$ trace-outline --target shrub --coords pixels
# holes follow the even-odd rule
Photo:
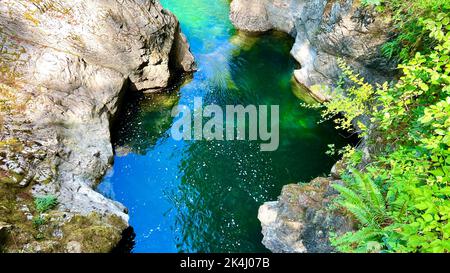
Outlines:
[[[334,238],[333,242],[338,250],[346,252],[450,252],[450,61],[450,14],[441,12],[443,6],[439,6],[431,17],[417,19],[428,39],[421,41],[421,47],[430,47],[426,50],[415,53],[399,66],[402,72],[400,80],[391,87],[386,83],[381,86],[372,87],[341,62],[341,67],[354,86],[346,90],[347,96],[338,95],[334,101],[325,103],[324,115],[329,117],[339,113],[344,117],[337,120],[339,128],[349,128],[351,124],[365,117],[371,122],[370,130],[363,124],[359,126],[369,145],[380,144],[383,148],[371,155],[371,159],[363,169],[361,173],[350,170],[343,178],[345,185],[336,187],[341,197],[336,202],[353,214],[360,224],[358,231]],[[348,165],[356,167],[355,156],[345,156]],[[413,1],[414,6],[424,1]],[[440,1],[428,1],[434,3]]]

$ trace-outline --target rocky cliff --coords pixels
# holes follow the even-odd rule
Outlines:
[[[176,18],[154,0],[1,0],[0,5],[0,94],[1,98],[0,187],[0,219],[2,233],[8,232],[9,236],[2,236],[4,251],[38,251],[77,252],[110,251],[120,239],[120,234],[127,226],[128,217],[124,206],[106,198],[93,189],[112,162],[113,150],[110,141],[110,127],[123,95],[131,85],[138,90],[156,90],[166,87],[175,70],[187,72],[195,69],[194,60]],[[56,196],[59,204],[56,209],[41,215],[42,222],[34,221],[38,214],[33,205],[33,198],[48,195]]]
[[[381,56],[380,46],[389,39],[388,31],[390,23],[389,16],[380,16],[373,8],[361,6],[360,1],[354,0],[232,0],[230,18],[237,28],[245,31],[258,32],[274,29],[288,33],[295,38],[295,43],[290,54],[300,63],[301,68],[295,71],[294,75],[297,82],[309,89],[313,86],[332,87],[338,82],[341,72],[337,64],[337,59],[342,58],[354,69],[364,77],[371,82],[384,82],[395,67],[394,63],[389,62]]]

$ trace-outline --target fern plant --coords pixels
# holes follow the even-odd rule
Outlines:
[[[359,222],[362,228],[355,232],[350,232],[339,238],[333,238],[333,243],[340,251],[347,252],[357,251],[358,252],[367,252],[368,248],[375,249],[381,249],[381,245],[379,246],[375,244],[383,236],[384,232],[382,228],[382,224],[388,221],[388,214],[386,208],[385,198],[379,186],[366,174],[361,174],[358,170],[352,169],[352,176],[346,176],[347,183],[344,185],[334,184],[333,187],[341,194],[337,203],[351,213]]]
[[[362,4],[365,5],[370,5],[377,6],[382,4],[383,0],[362,0]]]
[[[450,2],[446,0],[415,0],[410,3],[414,6],[430,6],[434,12],[429,17],[418,20],[427,37],[434,42],[429,43],[419,39],[419,49],[426,46],[426,50],[420,50],[413,55],[408,54],[407,60],[398,67],[403,72],[398,82],[373,89],[364,84],[345,69],[344,73],[357,87],[346,91],[351,96],[339,97],[333,104],[324,104],[328,108],[326,114],[342,114],[341,125],[347,127],[362,113],[370,117],[371,129],[368,133],[367,145],[381,145],[370,153],[370,161],[363,171],[364,175],[354,171],[342,178],[348,184],[335,187],[341,194],[338,204],[346,208],[360,223],[359,230],[332,240],[338,250],[346,252],[419,252],[450,253],[450,64]],[[348,166],[357,166],[352,158],[347,155]]]

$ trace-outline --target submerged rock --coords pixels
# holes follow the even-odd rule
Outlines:
[[[340,235],[353,230],[354,226],[353,220],[347,216],[342,211],[332,210],[329,206],[333,199],[337,197],[337,193],[331,186],[332,183],[339,183],[328,178],[318,178],[307,184],[292,184],[284,187],[278,201],[274,202],[268,202],[262,205],[259,210],[258,217],[262,225],[262,232],[264,236],[263,243],[270,251],[277,253],[326,253],[335,251],[330,242],[330,231]]]
[[[283,31],[295,37],[295,43],[291,52],[292,56],[301,64],[301,68],[294,72],[295,79],[302,85],[308,88],[315,86],[335,86],[342,73],[337,64],[338,58],[342,58],[354,69],[370,82],[382,82],[389,79],[395,67],[394,63],[389,62],[381,56],[380,48],[389,38],[388,30],[390,23],[389,15],[380,16],[371,7],[361,7],[359,1],[349,0],[338,1],[334,0],[232,0],[230,16],[233,23],[238,29],[257,32],[272,29]]]
[[[107,233],[119,234],[127,225],[128,217],[124,206],[106,198],[93,189],[112,162],[113,156],[110,133],[111,122],[129,85],[134,85],[139,90],[156,90],[166,87],[175,69],[190,73],[195,67],[194,60],[175,16],[162,8],[158,1],[148,0],[104,0],[94,1],[78,0],[38,1],[16,0],[2,0],[0,6],[0,40],[2,48],[0,83],[0,94],[8,107],[1,107],[0,120],[4,126],[1,135],[0,151],[1,161],[4,174],[0,176],[1,183],[11,183],[31,190],[35,196],[51,194],[58,197],[58,209],[70,215],[88,215],[95,212],[101,215],[114,215],[124,223]],[[86,250],[105,251],[111,248],[86,248],[82,239],[79,246],[73,242],[67,247],[68,251]],[[45,247],[34,246],[28,249],[52,250],[55,243],[53,237]],[[4,142],[15,139],[18,144],[17,149],[11,150],[12,144]],[[92,230],[92,241],[97,235],[99,230]],[[54,220],[67,221],[68,217]],[[40,151],[36,154],[33,147]]]

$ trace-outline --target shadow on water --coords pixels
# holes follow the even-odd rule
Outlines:
[[[127,253],[131,253],[134,248],[136,243],[135,241],[136,235],[133,228],[129,227],[123,231],[122,234],[122,238],[118,244],[111,252],[112,253],[122,254]]]
[[[174,106],[178,104],[179,96],[178,92],[182,85],[187,84],[191,81],[192,75],[179,74],[171,80],[170,87],[156,92],[149,93],[138,91],[133,84],[129,82],[125,85],[127,90],[122,91],[124,94],[122,100],[123,102],[117,116],[115,117],[111,131],[112,133],[112,141],[115,153],[120,156],[124,156],[129,153],[145,154],[148,149],[154,145],[160,137],[164,137],[164,133],[170,128],[173,120],[171,116],[171,111]]]

